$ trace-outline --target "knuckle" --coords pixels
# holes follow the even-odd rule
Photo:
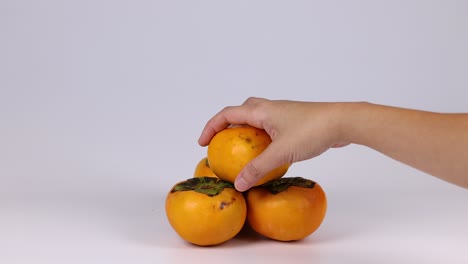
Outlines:
[[[249,97],[245,100],[243,104],[245,105],[256,104],[261,103],[264,99],[259,97],[255,97],[251,96],[252,97]]]
[[[251,115],[255,117],[255,119],[259,121],[261,123],[266,122],[264,121],[268,119],[270,113],[269,112],[267,106],[264,102],[259,101],[257,103],[249,105]]]
[[[255,97],[248,97],[244,102],[243,104],[245,105],[246,104],[250,104],[255,102],[257,98]]]
[[[233,108],[233,106],[226,106],[220,111],[223,113],[231,111]]]

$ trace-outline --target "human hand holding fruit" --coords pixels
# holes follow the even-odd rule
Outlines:
[[[274,101],[258,98],[249,98],[242,105],[227,107],[210,119],[205,126],[199,139],[199,145],[208,146],[218,133],[233,124],[240,125],[247,125],[264,130],[271,138],[271,144],[244,166],[239,172],[235,180],[235,187],[240,191],[246,191],[257,183],[271,171],[281,166],[308,159],[319,155],[331,147],[340,147],[348,144],[340,139],[339,107],[332,103],[308,103],[282,100]]]

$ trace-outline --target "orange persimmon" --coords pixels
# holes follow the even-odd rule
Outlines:
[[[238,192],[234,187],[232,183],[213,177],[194,177],[176,184],[167,195],[165,205],[166,213],[169,223],[179,236],[185,240],[196,245],[203,246],[211,246],[220,244],[229,240],[239,233],[245,223],[246,217],[246,202],[242,193]]]
[[[195,168],[194,175],[194,177],[217,177],[211,169],[209,164],[208,161],[207,157],[204,157],[198,162]]]
[[[247,193],[247,220],[253,230],[262,235],[273,240],[286,241],[291,241],[304,239],[318,229],[325,217],[327,206],[327,200],[324,191],[319,184],[313,181],[299,177],[294,177],[290,178],[285,177],[270,181],[263,185],[252,188]]]
[[[234,182],[236,177],[246,164],[256,157],[265,150],[272,141],[270,137],[265,130],[245,125],[240,126],[234,126],[226,128],[217,133],[211,140],[208,146],[207,155],[210,167],[216,176],[227,181]],[[285,164],[267,173],[262,179],[257,182],[254,186],[260,185],[268,181],[282,177],[286,173],[289,168],[290,164]]]

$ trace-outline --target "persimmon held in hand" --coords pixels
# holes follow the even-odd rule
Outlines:
[[[265,150],[272,141],[270,137],[265,130],[245,125],[246,126],[235,126],[224,129],[216,134],[211,140],[208,146],[207,157],[212,170],[218,177],[227,181],[234,182],[236,177],[246,164],[256,157]],[[282,177],[286,173],[289,168],[290,164],[285,164],[267,173],[260,181],[253,185],[256,186],[260,185],[268,181]]]

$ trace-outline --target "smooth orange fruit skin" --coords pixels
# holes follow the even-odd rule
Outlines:
[[[234,182],[237,176],[246,164],[263,152],[271,142],[271,139],[265,130],[249,126],[236,126],[229,127],[219,132],[213,137],[208,146],[207,157],[211,168],[215,175],[224,180]],[[284,164],[266,174],[262,179],[257,182],[254,186],[260,185],[268,181],[282,177],[288,170],[291,164]]]
[[[167,195],[165,207],[168,220],[171,226],[181,238],[193,244],[201,246],[212,246],[220,244],[229,240],[239,233],[245,223],[247,211],[246,202],[242,194],[233,188],[225,188],[221,193],[215,196],[211,196],[193,191],[179,191],[170,193]]]
[[[248,207],[247,220],[253,230],[266,237],[274,240],[283,241],[292,241],[304,239],[318,229],[325,217],[327,208],[327,201],[326,196],[321,186],[316,183],[313,188],[308,188],[291,186],[286,190],[277,194],[273,194],[261,186],[250,189],[247,194],[247,205]]]
[[[212,177],[217,177],[210,167],[207,157],[203,157],[198,163],[195,169],[194,173],[194,177],[205,177],[203,176]]]

